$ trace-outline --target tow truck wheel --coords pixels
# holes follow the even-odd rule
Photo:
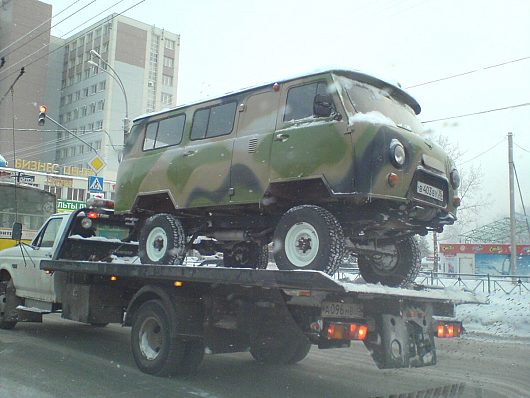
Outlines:
[[[132,324],[131,339],[131,345],[133,356],[138,367],[142,372],[158,376],[185,375],[195,372],[202,361],[204,354],[204,343],[199,340],[184,340],[176,334],[175,328],[171,326],[170,318],[168,311],[160,300],[151,300],[142,304],[135,314]]]
[[[320,270],[332,275],[337,271],[344,253],[344,240],[342,227],[332,213],[320,207],[311,205],[304,205],[292,208],[283,215],[278,223],[274,235],[274,256],[276,264],[280,270]]]
[[[277,365],[294,364],[304,359],[309,352],[311,345],[305,336],[297,333],[272,333],[268,334],[260,334],[251,341],[250,353],[255,360],[261,363],[269,365]]]
[[[243,268],[266,269],[268,264],[268,245],[260,245],[254,242],[241,242],[236,244],[231,248],[223,251],[223,263],[225,267]]]
[[[15,293],[15,289],[12,280],[7,281],[0,281],[0,329],[10,329],[14,328],[18,321],[9,319],[9,315],[17,306],[19,301]]]
[[[185,234],[181,223],[174,215],[164,213],[155,215],[147,219],[140,233],[139,246],[139,256],[142,264],[182,264],[186,253],[185,242]]]
[[[393,244],[393,254],[383,253],[379,254],[365,255],[360,254],[358,257],[358,264],[360,273],[364,280],[369,283],[379,283],[389,286],[405,286],[413,282],[417,276],[421,266],[421,259],[419,247],[414,237],[409,237]]]

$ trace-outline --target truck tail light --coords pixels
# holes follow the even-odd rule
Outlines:
[[[325,330],[325,338],[329,340],[364,340],[366,336],[368,330],[367,325],[360,323],[329,322],[324,330]]]
[[[446,321],[442,322],[438,322],[436,326],[436,336],[440,338],[446,338],[459,337],[462,332],[462,325],[460,321]]]

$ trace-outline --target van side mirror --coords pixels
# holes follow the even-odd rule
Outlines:
[[[317,94],[314,99],[313,106],[313,112],[314,116],[319,117],[330,117],[334,111],[334,107],[333,103],[332,96],[328,94]]]
[[[12,227],[12,232],[11,239],[17,241],[17,242],[21,241],[22,237],[22,223],[18,222],[15,222]]]

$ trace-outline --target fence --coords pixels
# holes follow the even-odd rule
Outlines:
[[[430,271],[420,271],[415,283],[423,285],[429,285],[447,287],[462,287],[475,292],[480,292],[489,294],[495,292],[504,292],[505,294],[520,293],[518,294],[530,293],[530,275],[503,275],[481,274],[468,274],[446,273]],[[347,279],[351,281],[355,281],[361,278],[358,268],[343,266],[339,270],[335,276],[338,279]]]

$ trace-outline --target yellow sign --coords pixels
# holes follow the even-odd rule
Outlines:
[[[58,174],[62,174],[71,176],[75,176],[86,177],[94,174],[94,172],[98,172],[90,169],[71,166],[60,166],[59,164],[51,163],[47,163],[33,160],[15,159],[15,168],[38,172]]]
[[[99,155],[96,155],[95,157],[88,162],[88,164],[96,174],[103,169],[106,165],[106,164],[103,160]]]
[[[64,178],[51,176],[47,176],[47,185],[49,185],[59,187],[73,187],[73,180],[68,178]]]

